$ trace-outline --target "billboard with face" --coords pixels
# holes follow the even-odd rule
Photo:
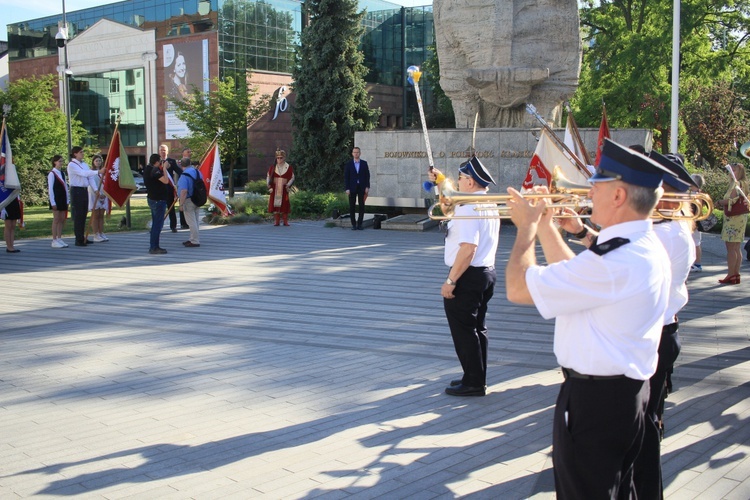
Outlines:
[[[164,45],[163,50],[164,76],[165,100],[166,98],[165,129],[167,139],[175,139],[190,134],[185,123],[176,118],[175,107],[172,101],[182,101],[192,92],[196,89],[207,93],[209,89],[208,40],[204,40],[190,41]]]

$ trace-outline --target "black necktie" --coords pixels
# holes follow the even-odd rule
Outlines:
[[[616,237],[598,245],[597,238],[594,238],[590,247],[589,246],[589,250],[600,256],[601,256],[622,246],[630,242],[628,238]]]

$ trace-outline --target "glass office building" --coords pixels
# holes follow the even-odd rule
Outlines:
[[[175,52],[190,41],[203,37],[212,40],[209,54],[203,56],[210,64],[210,77],[232,75],[250,70],[290,78],[294,61],[294,48],[306,23],[304,2],[293,0],[127,0],[111,4],[66,13],[69,39],[74,40],[102,19],[145,30],[154,30],[157,46],[173,45]],[[434,43],[432,6],[405,8],[384,0],[360,0],[360,8],[367,10],[363,22],[365,30],[361,45],[369,72],[365,81],[380,87],[380,95],[388,95],[390,100],[383,104],[376,96],[372,106],[380,107],[390,118],[379,123],[381,127],[410,127],[417,113],[413,92],[405,77],[405,68],[413,64],[421,65],[428,57],[428,47]],[[112,123],[121,111],[127,111],[120,125],[125,146],[145,146],[146,128],[144,124],[149,117],[143,72],[138,69],[107,68],[94,74],[73,74],[69,87],[71,108],[94,138],[91,142],[106,145],[111,137]],[[10,76],[14,79],[14,67],[21,77],[41,71],[27,72],[17,70],[34,65],[32,61],[59,54],[55,38],[62,23],[62,14],[8,25]],[[160,131],[168,127],[168,119],[159,118]],[[426,88],[424,101],[429,107],[430,95]],[[159,114],[164,115],[166,105],[159,103]],[[167,55],[162,50],[158,50],[162,59]],[[160,86],[158,90],[164,94],[169,92]]]

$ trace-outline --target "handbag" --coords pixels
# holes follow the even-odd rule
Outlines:
[[[699,231],[704,232],[709,232],[718,222],[717,216],[712,213],[709,217],[704,220],[698,221],[696,224]]]
[[[745,214],[750,212],[750,207],[749,209],[747,203],[744,198],[740,197],[738,201],[732,204],[731,209],[725,211],[725,216],[735,216]]]

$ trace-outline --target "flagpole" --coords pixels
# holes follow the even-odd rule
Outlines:
[[[201,164],[204,162],[208,154],[217,142],[221,132],[217,132],[216,136],[215,137],[209,145],[209,146],[206,150],[201,158],[200,163]]]
[[[587,165],[592,165],[591,161],[584,143],[580,135],[579,129],[572,113],[572,110],[569,104],[566,101],[566,108],[568,112],[568,119],[571,121],[572,125],[573,134],[575,135],[575,139],[582,149],[581,151],[584,157],[583,159]]]
[[[106,168],[105,170],[104,176],[100,176],[100,181],[99,186],[96,193],[94,202],[92,210],[95,210],[98,203],[101,197],[101,193],[104,185],[104,178],[107,174]],[[121,120],[122,112],[117,115],[116,123],[113,135],[113,140],[116,135],[118,131],[120,120]],[[96,230],[93,226],[93,215],[89,220],[89,226],[92,230]],[[87,230],[84,239],[88,239],[89,233],[88,228]],[[108,151],[108,156],[112,152]],[[112,142],[111,140],[110,147],[111,147]]]
[[[591,177],[591,173],[588,169],[575,154],[570,149],[556,134],[546,121],[538,113],[534,105],[527,102],[526,107],[527,112],[536,118],[558,144],[560,146],[570,155],[575,165],[582,174],[587,178]]]

